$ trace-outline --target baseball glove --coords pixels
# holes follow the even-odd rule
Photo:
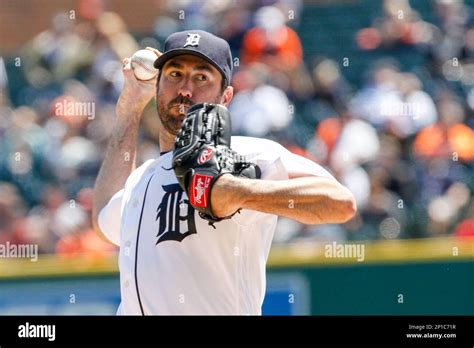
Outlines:
[[[176,137],[173,155],[172,166],[181,187],[187,194],[191,205],[197,210],[202,218],[208,220],[211,226],[215,222],[232,217],[235,213],[229,216],[219,218],[213,215],[210,197],[213,186],[220,176],[227,173],[238,176],[249,178],[260,178],[260,170],[258,166],[252,163],[246,162],[239,158],[238,154],[230,148],[231,142],[231,127],[230,114],[224,105],[203,103],[194,105],[189,109],[180,131]]]

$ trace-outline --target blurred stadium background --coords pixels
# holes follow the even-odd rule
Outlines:
[[[120,298],[115,247],[99,239],[92,230],[90,219],[92,189],[114,121],[114,107],[122,86],[121,61],[143,46],[161,47],[169,33],[184,29],[206,29],[228,40],[234,55],[234,100],[230,106],[235,134],[272,138],[291,150],[325,166],[356,194],[359,214],[345,225],[306,226],[282,218],[279,223],[269,261],[268,291],[264,306],[264,314],[474,314],[474,0],[337,0],[331,1],[259,0],[180,0],[170,1],[148,0],[0,0],[0,245],[38,245],[39,260],[0,257],[0,314],[114,314]],[[150,105],[143,116],[138,153],[138,164],[159,155],[155,105]],[[365,260],[325,257],[324,246],[333,242],[365,245]],[[95,116],[61,114],[55,106],[65,102],[93,104]]]

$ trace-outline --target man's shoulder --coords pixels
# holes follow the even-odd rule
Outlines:
[[[155,167],[160,164],[166,166],[171,165],[172,151],[163,154],[156,158],[151,159],[147,160],[138,167],[131,173],[130,177],[134,176],[138,176],[140,177],[148,171],[150,172],[154,171]]]
[[[132,172],[132,176],[133,174],[138,175],[142,175],[145,171],[153,166],[158,160],[159,159],[149,159],[142,164]]]
[[[158,162],[160,158],[156,158],[158,159],[150,159],[146,161],[134,170],[129,176],[126,183],[126,187],[129,186],[133,186],[149,171],[153,171],[153,169]]]
[[[284,147],[276,142],[268,139],[242,136],[232,136],[231,143],[231,148],[241,154],[260,153],[258,154],[269,153],[279,153],[284,150]]]

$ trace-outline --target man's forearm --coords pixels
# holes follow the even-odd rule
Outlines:
[[[239,208],[249,209],[274,214],[296,220],[302,223],[311,224],[342,223],[347,221],[355,214],[356,206],[353,196],[348,189],[331,179],[318,177],[305,177],[281,181],[253,180],[223,176],[213,189],[212,198],[213,209],[217,216],[225,216]]]
[[[138,126],[139,118],[130,117],[127,123],[117,124],[114,128],[106,151],[105,158],[100,169],[96,182],[94,190],[93,203],[93,222],[97,230],[97,220],[99,212],[108,202],[113,195],[118,191],[123,188],[128,177],[135,168]]]
[[[128,177],[135,168],[136,158],[137,136],[141,116],[146,106],[155,95],[156,89],[157,77],[147,81],[142,81],[137,79],[134,74],[131,65],[131,59],[126,57],[123,61],[123,66],[124,86],[116,106],[116,124],[112,132],[106,152],[105,158],[103,162],[97,178],[94,190],[92,220],[95,229],[99,232],[98,223],[98,216],[100,211],[108,202],[113,195],[118,191],[123,188]],[[158,58],[161,54],[159,51],[151,48],[147,48],[156,54]]]

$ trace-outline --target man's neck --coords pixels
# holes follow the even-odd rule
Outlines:
[[[173,135],[168,132],[164,129],[159,130],[159,142],[160,152],[168,152],[173,150],[174,149],[175,135]]]

